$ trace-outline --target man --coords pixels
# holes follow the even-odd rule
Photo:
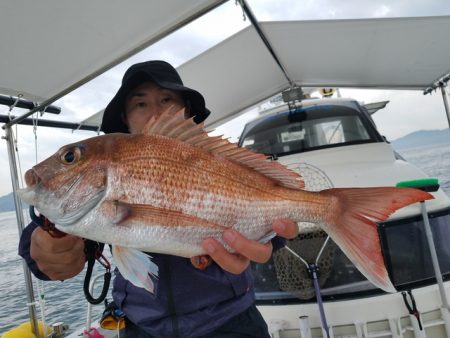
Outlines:
[[[271,243],[263,244],[247,239],[233,229],[224,231],[223,239],[236,253],[230,253],[218,242],[211,238],[204,239],[202,246],[215,262],[202,271],[195,268],[189,259],[174,256],[151,253],[152,260],[160,268],[160,275],[154,296],[141,288],[136,287],[122,277],[117,270],[113,290],[113,297],[116,304],[125,313],[127,320],[127,327],[120,333],[120,337],[268,337],[267,326],[254,304],[253,283],[249,266],[250,261],[264,263],[270,258],[273,248]],[[127,133],[139,133],[144,125],[152,116],[161,114],[170,108],[175,111],[185,107],[186,117],[193,117],[196,124],[204,121],[209,114],[203,96],[198,92],[185,86],[175,69],[168,63],[161,61],[150,61],[133,65],[124,75],[121,88],[105,109],[101,129],[106,133],[122,132]],[[33,223],[25,229],[20,242],[19,252],[26,260],[34,274],[40,279],[62,280],[70,278],[81,272],[85,266],[84,239],[69,235],[61,238],[54,238]],[[274,231],[282,237],[291,238],[297,235],[297,225],[289,220],[279,220],[273,223]],[[273,241],[276,246],[281,246],[279,237]]]

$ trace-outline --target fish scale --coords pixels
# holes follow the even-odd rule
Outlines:
[[[188,158],[179,158],[177,149],[172,146],[173,140],[167,140],[159,138],[152,142],[152,147],[145,146],[148,142],[137,146],[143,150],[137,153],[135,157],[152,159],[153,168],[158,167],[157,172],[154,168],[150,182],[148,173],[142,172],[142,176],[136,174],[140,165],[134,161],[130,169],[124,167],[125,174],[120,176],[137,178],[129,183],[123,179],[120,183],[128,187],[127,191],[138,191],[143,183],[160,187],[161,193],[164,199],[159,206],[164,207],[170,207],[174,209],[189,212],[196,210],[200,216],[213,221],[223,223],[225,214],[236,215],[232,219],[243,218],[247,215],[249,210],[255,210],[248,207],[247,200],[251,200],[260,205],[265,198],[273,203],[275,196],[268,191],[252,188],[255,184],[255,180],[247,168],[236,166],[232,167],[228,164],[217,161],[205,171],[201,161],[196,161],[193,154]],[[205,195],[215,197],[209,206],[220,205],[223,212],[216,214],[212,208],[205,208]],[[129,203],[146,203],[145,196],[140,195],[140,199],[125,201]],[[266,189],[276,186],[273,181],[267,180]],[[169,149],[163,157],[157,157],[160,153],[159,149]],[[183,199],[179,197],[190,195],[190,200]],[[260,212],[255,215],[251,215],[250,219],[257,218]],[[208,179],[210,184],[206,187],[204,182]],[[242,225],[238,230],[245,231]],[[135,160],[130,156],[127,160]],[[196,172],[194,177],[190,172]],[[172,176],[176,180],[170,180]],[[209,215],[215,218],[208,218]],[[173,160],[178,157],[178,161]],[[214,179],[210,179],[213,174]],[[248,178],[243,180],[238,178]],[[186,209],[186,205],[191,207]],[[168,171],[172,174],[167,175]]]

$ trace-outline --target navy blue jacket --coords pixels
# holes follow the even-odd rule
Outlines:
[[[214,263],[209,266],[203,271],[194,268],[189,259],[174,256],[151,253],[152,259],[159,267],[159,278],[155,281],[155,294],[153,295],[141,288],[136,287],[131,283],[124,279],[117,270],[112,294],[115,302],[124,312],[131,321],[152,335],[158,337],[170,337],[177,331],[181,337],[194,337],[207,334],[225,323],[233,317],[247,309],[254,301],[254,294],[253,281],[250,268],[238,275],[226,272]],[[36,264],[29,253],[31,234],[36,227],[33,222],[24,229],[19,245],[19,253],[26,261],[32,272],[40,279],[48,280],[49,278],[38,269]],[[275,240],[274,247],[282,246],[283,242]]]

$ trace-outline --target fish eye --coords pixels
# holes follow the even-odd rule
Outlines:
[[[81,151],[79,147],[74,147],[63,152],[60,157],[61,161],[65,164],[73,164],[77,162],[80,159],[81,155]]]

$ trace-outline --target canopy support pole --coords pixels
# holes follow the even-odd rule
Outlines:
[[[238,0],[238,2],[241,6],[244,12],[247,16],[266,47],[288,81],[291,87],[295,87],[295,83],[293,82],[275,51],[263,31],[257,20],[250,7],[245,0]]]
[[[19,236],[23,233],[24,226],[23,209],[22,204],[16,193],[19,188],[19,184],[18,173],[15,155],[13,139],[13,134],[9,126],[5,128],[6,135],[4,138],[7,143],[8,154],[12,184],[15,207]],[[30,271],[24,259],[22,261],[24,273],[28,308],[31,325],[33,332],[35,333],[39,332],[38,328],[36,312],[35,299],[32,280]]]
[[[429,247],[431,258],[436,279],[439,289],[440,296],[443,308],[448,310],[449,306],[446,295],[445,288],[443,284],[443,280],[442,275],[440,268],[436,250],[427,211],[425,205],[425,201],[421,201],[421,210],[424,223],[425,231],[427,240]]]
[[[442,95],[445,108],[447,119],[448,121],[449,127],[450,129],[450,111],[448,101],[447,94],[445,90],[445,85],[443,84],[441,84],[440,87]]]
[[[450,80],[450,73],[449,73],[424,90],[423,95],[429,94],[433,91],[435,91],[438,87],[441,89],[441,93],[443,98],[446,114],[448,122],[450,129],[450,112],[447,95],[445,88],[448,83]]]

